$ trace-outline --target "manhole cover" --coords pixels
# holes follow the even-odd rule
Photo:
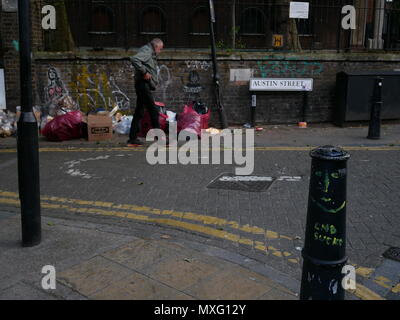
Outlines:
[[[398,261],[400,262],[400,248],[394,247],[392,247],[383,253],[383,257],[393,260]]]
[[[252,192],[262,192],[267,190],[271,186],[275,179],[276,178],[271,177],[251,176],[236,176],[232,174],[227,173],[219,176],[210,183],[206,188],[215,189],[220,189],[241,191]]]

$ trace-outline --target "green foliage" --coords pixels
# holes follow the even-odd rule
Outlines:
[[[236,50],[245,49],[246,49],[246,45],[242,40],[239,35],[240,26],[237,26],[232,28],[230,35],[233,40],[233,36],[235,36],[235,45],[233,49],[232,45],[232,41],[225,43],[224,40],[218,40],[216,43],[216,48],[222,50],[224,50],[228,52],[232,52]]]

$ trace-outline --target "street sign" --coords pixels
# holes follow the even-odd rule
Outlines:
[[[250,91],[313,91],[313,79],[291,78],[254,78],[250,80]]]

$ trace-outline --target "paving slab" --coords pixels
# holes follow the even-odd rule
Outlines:
[[[269,281],[265,280],[251,272],[249,272],[244,269],[233,267],[220,271],[211,277],[200,282],[192,287],[185,290],[187,292],[202,299],[221,300],[221,299],[234,300],[253,300],[258,298],[275,289]]]
[[[179,291],[160,282],[139,273],[135,272],[124,279],[113,282],[113,284],[88,297],[98,300],[193,300],[194,298]]]
[[[100,256],[97,256],[93,258],[69,269],[58,273],[58,281],[66,285],[71,287],[75,290],[86,296],[90,296],[109,285],[111,283],[119,280],[127,276],[132,273],[131,270],[104,258]]]

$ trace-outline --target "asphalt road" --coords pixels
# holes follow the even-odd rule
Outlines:
[[[42,148],[40,154],[42,215],[109,224],[139,224],[144,227],[160,226],[172,234],[176,231],[183,239],[195,239],[257,260],[297,280],[301,278],[301,249],[304,243],[311,159],[309,155],[310,147],[304,145],[305,138],[300,138],[302,146],[293,142],[300,139],[292,135],[292,145],[268,146],[268,143],[258,143],[254,155],[254,176],[274,178],[274,182],[262,192],[249,192],[241,190],[212,189],[207,186],[223,174],[228,176],[234,174],[235,164],[182,164],[150,165],[146,159],[146,148],[132,149],[115,146],[102,146],[87,148],[80,146],[72,150],[61,147]],[[352,139],[346,148],[352,155],[348,163],[347,218],[347,252],[350,263],[366,270],[378,270],[385,261],[381,254],[390,247],[400,247],[400,197],[400,148],[395,144],[389,143],[371,146],[355,145]],[[17,155],[13,148],[0,149],[0,202],[3,212],[18,212]],[[394,275],[392,287],[400,281],[400,272]],[[206,155],[198,155],[199,162],[205,159]],[[327,130],[320,135],[331,138]],[[317,141],[315,136],[310,145]]]

